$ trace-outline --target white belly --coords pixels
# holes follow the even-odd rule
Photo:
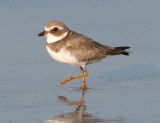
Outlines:
[[[47,46],[46,47],[48,52],[51,57],[55,60],[59,62],[71,65],[85,66],[85,63],[82,63],[78,62],[78,61],[70,52],[63,49],[58,52],[56,52],[52,50]]]

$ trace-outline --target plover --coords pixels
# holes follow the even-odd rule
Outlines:
[[[88,74],[85,68],[87,66],[86,65],[97,62],[109,56],[121,55],[125,55],[128,56],[129,54],[129,52],[125,50],[130,48],[129,46],[115,47],[107,46],[99,43],[95,41],[90,38],[79,33],[75,32],[71,30],[63,23],[59,21],[55,20],[54,21],[50,21],[49,23],[45,25],[44,29],[45,30],[37,35],[41,36],[45,36],[47,37],[46,46],[48,52],[51,57],[55,60],[59,62],[67,64],[76,66],[80,66],[80,68],[82,73],[83,74],[79,76],[69,77],[65,79],[57,85],[63,85],[67,83],[71,80],[74,79],[81,78],[83,79],[83,83],[81,87],[81,89],[86,89],[88,88],[85,82],[85,78],[88,77]]]

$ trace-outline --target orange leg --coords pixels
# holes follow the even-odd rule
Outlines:
[[[69,77],[65,79],[61,82],[57,84],[57,86],[66,84],[72,80],[73,79],[83,78],[83,84],[81,88],[82,89],[87,89],[87,87],[85,83],[85,77],[88,77],[88,73],[86,72],[84,68],[80,67],[81,69],[82,75],[79,76]]]
[[[85,77],[89,77],[88,76],[88,73],[86,71],[83,67],[79,67],[81,68],[82,75],[83,83],[81,87],[81,89],[86,90],[88,88],[85,82]],[[87,76],[86,75],[87,73]]]

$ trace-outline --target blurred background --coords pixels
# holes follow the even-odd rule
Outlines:
[[[136,0],[132,1],[128,0],[84,0],[80,1],[76,0],[69,0],[65,1],[55,0],[0,0],[0,88],[0,123],[37,123],[72,122],[89,123],[87,122],[124,123],[160,123],[160,100],[159,96],[160,92],[160,43],[159,39],[160,31],[160,0]],[[130,51],[132,52],[129,57],[121,56],[108,57],[100,62],[87,66],[89,76],[86,81],[90,89],[83,93],[79,88],[83,82],[80,79],[74,80],[68,84],[57,88],[56,84],[69,76],[77,75],[81,74],[79,67],[74,67],[56,62],[48,54],[45,47],[46,37],[41,38],[37,36],[39,32],[43,31],[44,25],[52,20],[59,20],[65,23],[70,29],[83,34],[103,44],[111,46],[128,46],[132,47]],[[75,119],[69,118],[74,116]],[[80,99],[84,97],[83,101]],[[72,101],[77,103],[71,103]]]

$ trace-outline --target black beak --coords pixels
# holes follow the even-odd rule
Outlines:
[[[44,31],[40,33],[39,32],[38,36],[44,36],[45,35],[45,31]]]

